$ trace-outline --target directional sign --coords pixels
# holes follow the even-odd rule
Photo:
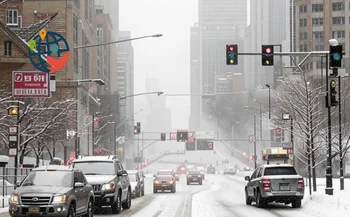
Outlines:
[[[18,98],[29,98],[50,97],[49,84],[49,73],[37,71],[13,71],[12,88],[13,97]]]
[[[177,133],[170,133],[170,140],[177,140]]]
[[[256,140],[256,136],[252,135],[250,136],[249,137],[249,141],[251,142],[255,142]]]
[[[12,157],[16,156],[17,154],[17,149],[9,149],[9,156]]]
[[[16,126],[9,126],[9,134],[14,135],[16,135],[18,132],[18,127]]]

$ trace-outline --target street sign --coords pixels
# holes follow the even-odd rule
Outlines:
[[[188,132],[188,138],[187,142],[191,144],[195,143],[195,132]]]
[[[9,149],[9,156],[12,157],[16,156],[17,154],[17,149],[11,149],[13,148]]]
[[[73,138],[74,137],[76,132],[73,130],[66,130],[66,137],[69,138]]]
[[[293,143],[291,142],[282,142],[282,148],[285,150],[293,149]]]
[[[170,133],[170,140],[177,140],[177,133]]]
[[[100,118],[96,117],[94,119],[94,130],[97,130],[99,127],[99,119]]]
[[[281,135],[281,128],[276,128],[275,131],[275,135],[276,137],[280,137]]]
[[[18,127],[16,126],[9,126],[9,134],[12,135],[16,135],[18,132]]]
[[[18,98],[46,98],[50,97],[49,84],[49,73],[37,71],[13,71],[12,88],[13,97]]]
[[[249,137],[249,142],[255,142],[256,140],[256,136],[252,135],[250,136]]]
[[[9,135],[9,137],[8,137],[10,142],[17,142],[18,140],[18,136],[16,135]]]

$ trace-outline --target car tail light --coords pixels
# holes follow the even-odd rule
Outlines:
[[[298,188],[300,189],[304,189],[305,185],[304,183],[304,179],[303,178],[299,178],[298,181]]]
[[[201,177],[201,175],[198,175],[198,177]]]
[[[192,177],[192,175],[188,175],[188,177]]]
[[[160,184],[160,181],[157,180],[153,182],[156,184]]]
[[[270,191],[271,189],[271,182],[269,178],[264,178],[262,179],[264,190],[266,191]]]

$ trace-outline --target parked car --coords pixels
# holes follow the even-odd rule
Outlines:
[[[207,167],[207,174],[215,174],[216,172],[216,168],[211,165]]]
[[[127,170],[129,176],[131,188],[132,196],[132,198],[140,197],[142,196],[142,192],[141,179],[138,171],[136,170]]]
[[[201,186],[203,181],[202,176],[199,170],[191,170],[187,175],[187,185],[188,185],[192,183],[197,183]]]
[[[275,164],[271,165],[263,165],[257,168],[254,172],[251,177],[247,176],[245,178],[248,182],[245,188],[245,192],[246,204],[249,205],[254,201],[257,207],[262,208],[266,207],[268,203],[272,202],[289,204],[291,203],[293,208],[300,208],[304,194],[304,179],[299,175],[297,173],[293,166],[288,164],[282,164],[280,165]]]
[[[20,182],[16,183],[17,187],[11,195],[9,201],[9,213],[11,217],[30,216],[42,216],[46,217],[50,216],[55,217],[83,215],[89,217],[93,217],[93,211],[94,195],[92,186],[87,181],[82,172],[75,169],[61,166],[51,166],[35,168],[26,176],[22,183]]]
[[[88,182],[93,186],[95,197],[95,205],[99,210],[109,205],[112,209],[112,214],[118,214],[121,212],[121,208],[126,209],[130,209],[131,205],[131,187],[129,177],[127,172],[119,161],[116,156],[111,155],[109,156],[89,156],[76,159],[72,162],[71,166],[83,172]]]
[[[235,175],[236,174],[236,170],[233,168],[226,168],[224,171],[223,175]]]
[[[169,190],[173,193],[177,192],[176,191],[176,181],[174,177],[175,176],[169,175],[158,175],[160,176],[156,176],[153,183],[153,187],[154,193],[158,193],[159,190],[163,191],[168,190]]]

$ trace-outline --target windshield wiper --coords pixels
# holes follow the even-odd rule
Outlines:
[[[85,175],[102,175],[99,173],[85,173]]]

